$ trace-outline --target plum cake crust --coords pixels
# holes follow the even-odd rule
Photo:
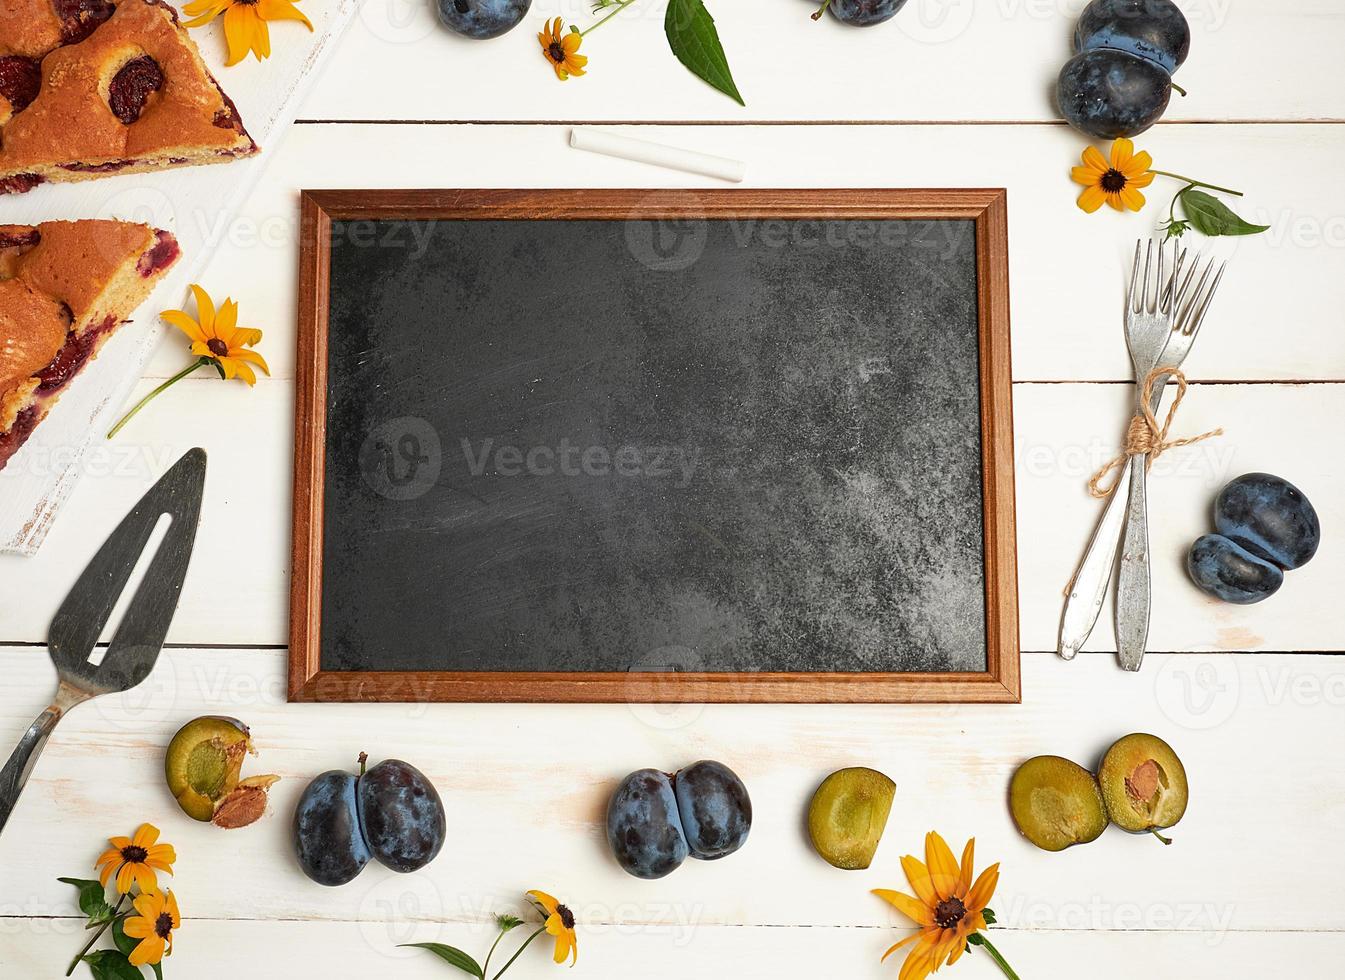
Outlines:
[[[223,162],[256,153],[259,148],[246,131],[234,105],[209,72],[172,6],[157,0],[0,0],[0,193],[21,193],[43,182],[85,180],[112,173],[135,173],[171,167]]]
[[[110,220],[52,221],[33,226],[0,225],[0,468],[4,467],[50,410],[68,384],[144,299],[179,255],[178,243],[170,233],[141,224]]]

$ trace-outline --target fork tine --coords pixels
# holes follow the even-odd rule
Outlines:
[[[1155,293],[1151,313],[1161,312],[1163,308],[1163,295],[1165,280],[1164,271],[1166,250],[1162,242],[1159,242],[1157,248],[1157,259],[1156,276],[1154,281]]]
[[[1208,289],[1201,298],[1198,295],[1199,305],[1194,315],[1194,320],[1185,327],[1183,332],[1187,335],[1194,337],[1199,330],[1222,280],[1227,266],[1227,260],[1219,266],[1218,271]],[[1211,260],[1211,269],[1213,266],[1213,260]]]
[[[1151,279],[1150,275],[1153,257],[1153,242],[1150,238],[1146,249],[1143,285],[1140,312],[1150,313],[1150,285]]]
[[[1141,240],[1137,240],[1128,299],[1128,305],[1132,313],[1136,313],[1140,312],[1137,306],[1138,295],[1137,291],[1140,263]]]
[[[1167,304],[1165,310],[1167,314],[1174,317],[1173,329],[1176,329],[1175,316],[1177,312],[1178,294],[1181,272],[1188,252],[1177,243],[1174,247],[1174,264],[1172,274],[1167,287]]]
[[[1187,283],[1184,293],[1182,305],[1178,312],[1178,319],[1183,329],[1189,324],[1190,318],[1207,283],[1210,273],[1214,266],[1215,260],[1213,256],[1206,258],[1202,255],[1193,266],[1191,272],[1191,282]]]

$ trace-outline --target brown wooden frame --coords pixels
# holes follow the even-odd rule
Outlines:
[[[1006,196],[1004,189],[856,189],[736,190],[326,190],[303,192],[300,260],[289,692],[291,701],[771,702],[946,702],[1017,703],[1020,699]],[[985,545],[987,671],[979,672],[915,673],[667,673],[324,671],[320,665],[321,595],[331,221],[400,220],[687,219],[961,219],[975,222],[978,284]]]

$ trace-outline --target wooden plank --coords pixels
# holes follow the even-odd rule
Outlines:
[[[505,900],[539,885],[573,899],[597,921],[733,924],[886,926],[894,920],[867,889],[901,884],[897,856],[920,848],[925,831],[935,827],[956,844],[975,834],[979,861],[1004,863],[996,909],[1008,926],[1037,929],[1152,928],[1344,930],[1345,909],[1303,897],[1328,895],[1345,870],[1345,771],[1323,761],[1337,734],[1345,684],[1340,657],[1151,655],[1140,675],[1123,674],[1105,657],[1084,657],[1067,664],[1048,654],[1024,657],[1024,705],[1015,706],[588,706],[580,713],[564,705],[286,705],[284,651],[172,650],[141,690],[81,706],[59,726],[0,841],[8,891],[53,914],[69,914],[72,891],[54,878],[92,868],[102,837],[153,820],[180,854],[174,880],[190,915],[210,918],[351,920],[375,915],[386,904],[432,922],[479,915],[484,899]],[[1184,759],[1193,788],[1192,804],[1170,847],[1112,829],[1093,844],[1052,856],[1019,839],[1004,806],[1005,789],[1014,766],[1033,753],[1060,753],[1090,765],[1116,736],[1149,730],[1167,738]],[[449,841],[441,858],[417,875],[401,876],[373,865],[348,887],[323,888],[306,881],[292,861],[289,817],[305,781],[323,770],[352,765],[359,750],[413,761],[437,783],[446,801]],[[742,775],[754,799],[755,826],[746,848],[723,862],[691,862],[655,885],[627,877],[608,856],[601,823],[608,795],[625,773],[644,766],[675,768],[705,757],[721,759]],[[247,771],[279,773],[269,817],[254,827],[229,833],[183,818],[162,787],[162,750],[179,724],[202,713],[230,713],[251,724],[260,754]],[[897,802],[872,870],[840,873],[814,857],[799,830],[804,807],[818,781],[833,768],[860,763],[880,768],[897,782]],[[0,697],[0,741],[14,741],[47,699],[53,671],[39,651],[5,648],[0,664],[8,683]]]
[[[459,945],[480,958],[493,939],[487,925],[406,923],[391,906],[374,906],[361,922],[238,922],[194,919],[184,904],[185,923],[176,934],[175,953],[164,969],[195,978],[248,976],[251,980],[291,980],[295,977],[393,975],[402,980],[438,980],[455,975],[451,968],[424,951],[395,948],[398,942],[438,941]],[[728,927],[630,924],[602,925],[580,920],[578,969],[588,978],[642,977],[651,980],[684,980],[689,975],[753,977],[844,977],[864,980],[895,977],[899,962],[879,963],[883,951],[905,933],[892,928],[816,928],[793,930],[768,926]],[[1226,977],[1276,976],[1291,957],[1295,980],[1328,980],[1337,976],[1345,939],[1334,933],[1251,933],[1153,932],[1132,916],[1136,932],[1075,932],[994,930],[993,940],[1022,977],[1060,977],[1061,963],[1086,964],[1091,980],[1132,980],[1139,962],[1150,976],[1178,975],[1189,980],[1219,980]],[[81,940],[78,923],[33,919],[0,920],[0,966],[18,977],[60,976]],[[507,976],[532,978],[559,975],[541,938],[518,961]],[[957,975],[964,980],[996,980],[1002,975],[983,953],[974,952],[957,963]],[[517,913],[526,911],[506,901],[501,906]]]
[[[1139,215],[1083,214],[1074,205],[1078,189],[1068,178],[1084,142],[1065,128],[1044,126],[755,127],[631,127],[633,136],[746,159],[750,185],[761,187],[1007,187],[1015,380],[1129,380],[1130,368],[1122,338],[1119,308],[1135,239],[1153,230],[1177,185],[1161,179],[1150,189],[1151,206]],[[1235,258],[1189,366],[1191,378],[1226,380],[1345,380],[1345,336],[1333,312],[1345,306],[1345,184],[1339,180],[1338,162],[1345,154],[1345,126],[1167,126],[1140,141],[1163,167],[1243,188],[1249,196],[1237,206],[1247,217],[1274,225],[1266,236],[1214,243],[1215,250]],[[678,187],[693,191],[723,184],[703,178],[568,149],[564,126],[296,126],[238,219],[219,231],[221,243],[201,281],[209,288],[240,300],[242,321],[266,331],[261,347],[277,378],[294,377],[296,282],[275,271],[297,269],[298,192],[305,187]],[[186,350],[175,340],[160,350],[149,375],[166,378],[181,368]],[[1292,161],[1292,180],[1285,180],[1286,161]],[[203,375],[186,383],[210,383]]]
[[[303,105],[304,119],[539,120],[713,120],[739,123],[760,120],[1054,120],[1054,78],[1071,54],[1071,34],[1084,0],[914,0],[891,22],[868,29],[849,28],[828,17],[816,24],[808,17],[815,4],[756,0],[708,2],[745,103],[745,109],[692,76],[669,54],[662,30],[664,4],[638,4],[583,41],[590,60],[586,76],[558,84],[538,49],[536,34],[546,17],[557,13],[584,27],[596,19],[584,4],[532,12],[514,32],[486,44],[460,38],[439,25],[432,5],[408,0],[374,0],[366,5],[322,84]],[[1174,96],[1167,115],[1171,120],[1341,119],[1338,4],[1328,0],[1204,0],[1181,4],[1192,26],[1192,54],[1177,76],[1190,97]],[[1248,56],[1256,58],[1256,85],[1247,83]]]
[[[4,642],[43,642],[52,615],[77,573],[118,518],[180,453],[199,443],[210,453],[203,521],[170,642],[285,645],[288,634],[290,516],[287,508],[292,482],[291,383],[260,384],[254,390],[209,379],[181,385],[124,431],[117,441],[88,457],[85,485],[71,500],[68,515],[53,528],[50,546],[34,558],[0,557],[0,575],[16,589],[0,599]],[[1340,649],[1345,629],[1345,607],[1337,601],[1338,584],[1345,576],[1345,552],[1325,546],[1311,564],[1293,573],[1277,596],[1257,606],[1235,607],[1208,600],[1187,582],[1181,560],[1192,539],[1209,529],[1209,506],[1219,486],[1239,473],[1260,470],[1278,473],[1298,484],[1315,504],[1326,528],[1345,526],[1345,486],[1337,454],[1321,451],[1320,435],[1345,413],[1345,385],[1201,385],[1191,389],[1173,434],[1190,434],[1223,425],[1226,436],[1159,459],[1151,482],[1156,596],[1151,646],[1155,650],[1331,651]],[[1018,384],[1014,391],[1021,644],[1024,650],[1054,650],[1062,595],[1101,506],[1085,493],[1088,475],[1114,452],[1122,436],[1130,396],[1122,385]],[[1089,649],[1113,649],[1110,610],[1104,610]],[[144,380],[136,391],[147,392],[154,382]]]

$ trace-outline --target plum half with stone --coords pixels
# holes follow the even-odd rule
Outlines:
[[[1021,834],[1034,845],[1044,850],[1055,852],[1096,840],[1107,827],[1108,816],[1102,792],[1092,773],[1072,761],[1056,756],[1038,756],[1025,761],[1012,776],[1009,793],[1011,814]]]
[[[1158,832],[1176,825],[1185,813],[1189,800],[1188,782],[1183,764],[1169,745],[1156,735],[1134,733],[1119,739],[1106,752],[1099,767],[1098,781],[1110,820],[1123,830],[1136,834],[1151,833],[1166,845],[1172,841]]]
[[[532,0],[438,0],[437,6],[440,20],[446,27],[463,36],[473,39],[490,39],[503,35],[519,24],[529,12]]]
[[[241,778],[241,767],[246,756],[255,753],[248,727],[236,719],[216,716],[196,718],[182,727],[171,740],[165,758],[165,774],[167,785],[184,812],[194,819],[228,829],[240,828],[255,822],[265,813],[268,789],[280,778],[274,774]]]
[[[808,812],[809,837],[817,853],[832,866],[844,870],[863,870],[869,867],[882,837],[895,795],[895,783],[884,774],[869,768],[856,767],[836,771],[823,780],[814,794]]]

